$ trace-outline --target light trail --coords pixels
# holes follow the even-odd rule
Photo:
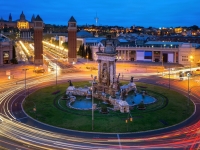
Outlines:
[[[108,139],[103,136],[101,138],[101,133],[92,134],[92,137],[82,137],[65,134],[58,133],[44,130],[24,124],[20,122],[16,121],[15,117],[12,113],[12,111],[10,107],[10,103],[20,95],[24,94],[24,81],[20,81],[16,84],[10,85],[5,86],[6,91],[0,94],[0,104],[3,110],[0,116],[0,135],[5,137],[13,141],[18,142],[22,144],[41,149],[104,149],[139,149],[143,148],[146,149],[150,148],[154,149],[167,148],[184,148],[189,147],[195,149],[199,147],[200,141],[200,121],[196,122],[196,123],[174,131],[161,134],[151,135],[152,136],[136,137],[130,135],[133,133],[122,134],[118,133],[114,134],[102,134],[102,135],[107,135]],[[31,89],[37,89],[46,86],[52,85],[52,83],[56,79],[51,75],[43,75],[45,76],[27,79],[27,85]],[[87,74],[79,75],[78,77],[73,74],[58,77],[60,81],[69,79],[78,79],[80,80],[85,78],[90,79]],[[100,138],[95,138],[98,134]],[[193,94],[200,94],[196,91],[197,92]],[[120,142],[121,145],[119,145],[119,138]]]

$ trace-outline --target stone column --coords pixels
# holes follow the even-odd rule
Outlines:
[[[137,51],[135,49],[135,60],[133,61],[137,61]]]
[[[98,79],[101,84],[101,60],[97,60],[98,64]]]
[[[161,50],[160,52],[160,62],[164,61],[163,60],[163,54]]]
[[[128,49],[127,53],[128,51],[128,62],[130,60],[130,56],[129,55],[130,51]]]
[[[109,65],[110,79],[110,84],[113,83],[113,76],[114,78],[113,73],[114,73],[113,70],[114,72],[113,66],[113,62],[111,61],[110,60]]]
[[[152,62],[154,62],[154,51],[152,51]]]
[[[118,61],[119,59],[119,49],[118,51]]]
[[[3,63],[3,58],[2,53],[3,55],[2,45],[0,45],[0,65],[4,64]]]
[[[9,59],[11,60],[13,58],[12,45],[10,41],[10,45],[11,45],[9,49],[10,49],[9,52]]]
[[[176,52],[174,52],[174,63],[176,63]]]

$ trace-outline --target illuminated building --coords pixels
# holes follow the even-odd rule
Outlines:
[[[174,28],[175,33],[182,33],[183,32],[183,28],[179,27],[180,28]]]
[[[34,24],[34,19],[35,19],[34,15],[32,16],[31,21],[26,20],[26,18],[23,12],[23,10],[21,14],[20,13],[20,18],[17,20],[13,21],[12,15],[10,13],[8,19],[9,20],[4,20],[2,17],[0,20],[0,29],[2,29],[6,27],[8,28],[12,27],[13,28],[18,28],[19,30],[18,38],[25,39],[27,40],[31,38],[32,37],[32,33],[31,33],[30,29],[33,28]]]

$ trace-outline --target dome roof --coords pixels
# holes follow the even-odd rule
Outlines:
[[[94,36],[90,33],[84,30],[80,30],[77,34],[77,37],[92,37]]]

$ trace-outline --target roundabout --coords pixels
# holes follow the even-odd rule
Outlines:
[[[127,130],[123,133],[117,133],[83,132],[71,130],[67,130],[62,128],[56,127],[39,122],[35,119],[31,118],[22,112],[21,105],[15,106],[15,103],[22,103],[24,91],[23,88],[24,84],[19,84],[15,85],[7,85],[8,89],[5,95],[1,104],[3,104],[12,110],[8,112],[5,108],[1,114],[1,118],[2,122],[0,123],[1,129],[0,135],[4,137],[0,141],[2,146],[14,148],[27,149],[89,149],[93,148],[102,149],[136,149],[140,148],[151,149],[170,149],[177,148],[182,149],[188,147],[198,147],[199,116],[199,106],[198,104],[199,100],[197,96],[199,92],[192,91],[191,98],[196,105],[194,114],[190,117],[184,121],[176,125],[155,130],[152,130],[144,132],[127,132]],[[30,93],[34,93],[41,89],[44,87],[51,87],[55,83],[50,76],[46,76],[41,80],[44,82],[35,82],[35,79],[30,79],[28,83],[29,83],[30,87]],[[175,90],[180,89],[177,91],[185,96],[184,90],[185,90],[183,85],[182,88],[177,88],[176,82],[172,82],[170,87]],[[149,78],[148,80],[140,78],[141,82],[155,83],[155,78],[153,79]],[[74,80],[77,80],[69,75],[67,75],[62,77],[64,79],[69,78]],[[62,85],[61,83],[68,82],[65,80],[60,80],[58,85]],[[87,75],[80,77],[83,79],[88,80]],[[157,81],[160,80],[164,82],[166,80],[162,79],[156,78]],[[91,112],[90,115],[90,121],[89,125],[91,128]],[[9,145],[6,141],[10,143],[14,143],[14,145]],[[36,112],[38,109],[39,105],[36,105]],[[33,105],[30,107],[34,108],[34,103],[30,102]],[[54,92],[58,89],[52,88]],[[186,138],[189,134],[191,138]],[[125,123],[124,118],[121,122]],[[59,115],[57,118],[59,119]]]
[[[158,129],[163,128],[177,124],[185,120],[193,114],[194,110],[194,106],[192,102],[189,103],[189,109],[187,106],[187,98],[184,96],[174,91],[158,86],[142,83],[136,83],[138,86],[138,91],[143,91],[146,86],[145,91],[147,91],[149,96],[156,98],[156,102],[151,104],[145,105],[146,109],[142,110],[137,109],[137,105],[133,106],[130,106],[130,113],[120,113],[120,111],[114,111],[112,105],[103,103],[101,100],[95,99],[94,98],[94,102],[98,104],[97,108],[94,112],[94,131],[91,126],[92,123],[91,118],[92,114],[91,109],[75,109],[66,105],[71,102],[67,99],[63,99],[63,95],[65,95],[65,91],[68,86],[67,83],[41,89],[30,95],[26,99],[23,104],[24,109],[28,115],[37,120],[46,124],[72,130],[92,132],[113,133],[117,133],[138,132]],[[90,83],[86,82],[75,82],[74,85],[79,87],[82,86],[89,86]],[[110,112],[105,114],[100,113],[101,109],[105,108]],[[59,90],[61,92],[56,95],[52,94],[55,90]],[[79,96],[76,101],[80,102],[84,97]],[[37,111],[32,110],[34,107],[33,102],[37,107]],[[131,93],[129,96],[133,98]],[[88,100],[87,103],[90,101],[92,100]],[[132,121],[129,119],[132,118]]]

